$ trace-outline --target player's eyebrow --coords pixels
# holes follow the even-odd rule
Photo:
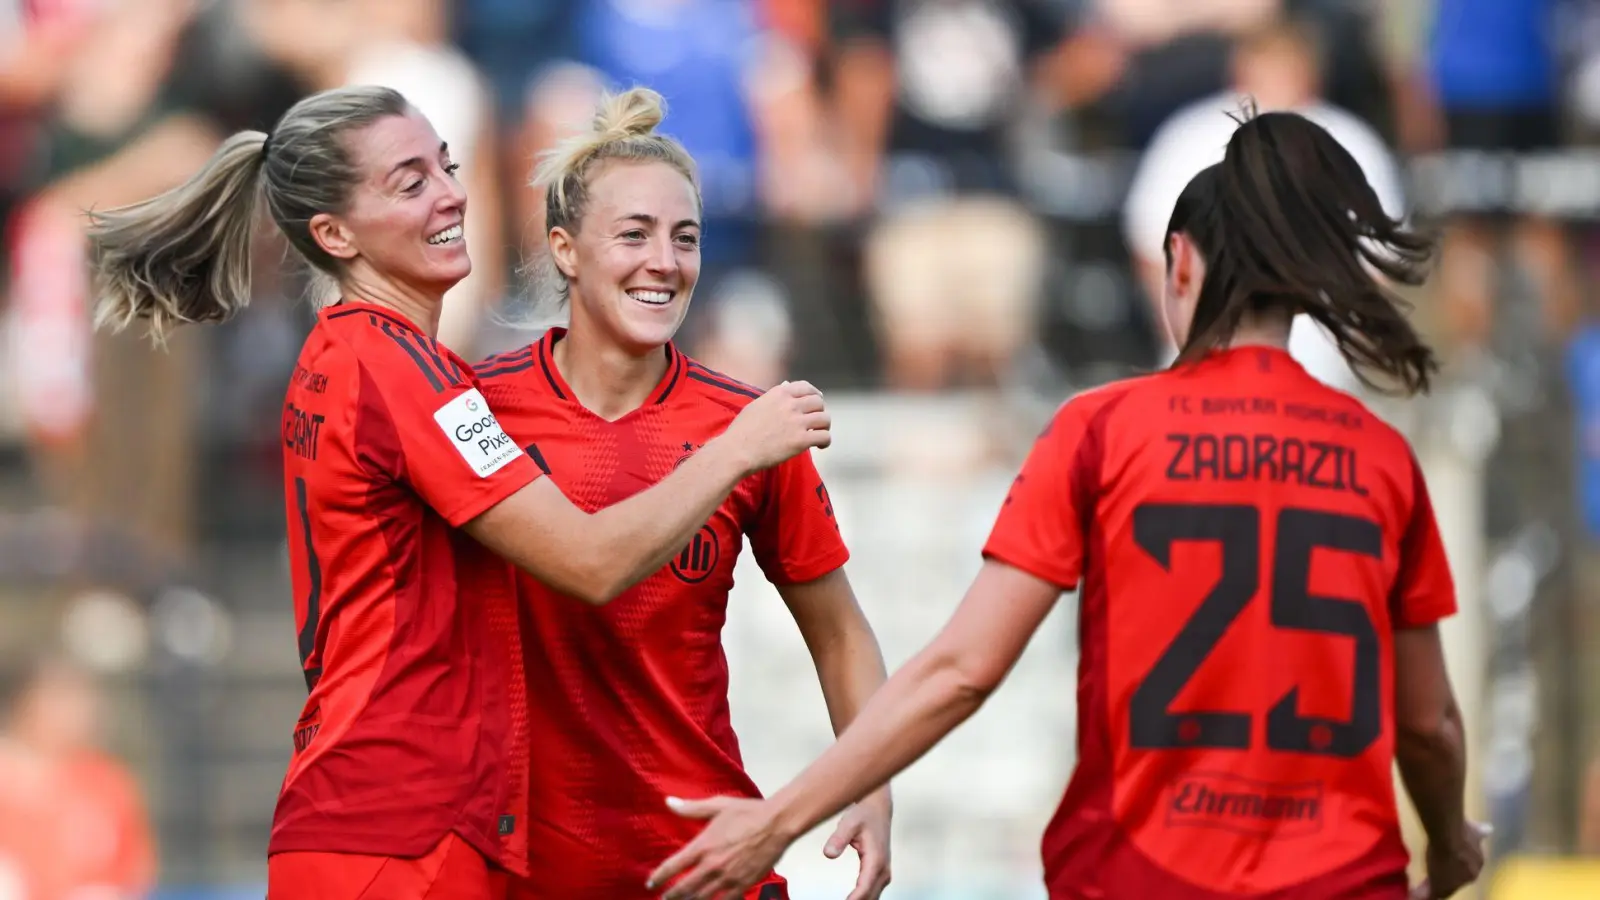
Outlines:
[[[635,221],[647,225],[657,225],[661,219],[653,215],[645,213],[635,213],[619,217],[618,222]],[[692,218],[686,218],[674,223],[674,229],[689,227],[700,228],[701,224],[699,220]]]
[[[398,163],[391,169],[386,178],[391,178],[395,174],[400,171],[407,168],[419,168],[425,164],[425,160],[421,157],[410,157]],[[441,141],[439,152],[441,156],[448,155],[448,142]]]

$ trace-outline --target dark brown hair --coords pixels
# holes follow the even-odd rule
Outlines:
[[[1280,111],[1257,115],[1247,108],[1227,147],[1224,161],[1195,175],[1178,200],[1167,228],[1167,264],[1171,266],[1171,234],[1187,234],[1205,258],[1207,269],[1179,364],[1193,363],[1214,347],[1225,346],[1246,316],[1307,314],[1327,329],[1362,382],[1381,390],[1371,375],[1380,374],[1410,394],[1426,392],[1439,363],[1408,320],[1409,306],[1376,278],[1367,266],[1400,284],[1422,284],[1436,246],[1431,238],[1410,230],[1385,212],[1359,165],[1329,132],[1300,115]]]

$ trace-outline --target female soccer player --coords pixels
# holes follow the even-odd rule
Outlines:
[[[984,551],[984,565],[946,629],[888,682],[834,747],[770,800],[671,801],[681,814],[714,821],[651,876],[669,900],[723,896],[756,878],[797,835],[910,764],[976,710],[1001,681],[1062,591],[1077,588],[1080,599],[1077,768],[1041,848],[1052,900],[1079,898],[1404,900],[1406,863],[1390,774],[1395,759],[1429,835],[1427,896],[1446,897],[1476,877],[1482,862],[1477,833],[1463,817],[1463,728],[1444,666],[1436,623],[1456,609],[1453,586],[1421,471],[1404,439],[1356,400],[1313,380],[1285,351],[1291,320],[1305,313],[1329,328],[1352,363],[1413,393],[1426,390],[1436,360],[1363,263],[1404,283],[1418,283],[1432,247],[1385,215],[1355,161],[1324,130],[1295,114],[1267,114],[1243,123],[1227,145],[1225,161],[1195,177],[1176,204],[1168,229],[1164,316],[1181,356],[1170,370],[1085,393],[1065,403],[1039,439],[1006,500]]]
[[[299,645],[309,696],[293,735],[295,752],[279,799],[269,849],[269,894],[274,898],[484,898],[493,890],[489,862],[525,872],[527,739],[513,571],[483,546],[579,600],[600,606],[668,561],[744,478],[828,440],[821,396],[804,384],[783,385],[753,403],[672,478],[622,505],[592,515],[569,502],[496,422],[467,364],[434,340],[443,295],[471,271],[462,229],[466,201],[447,150],[430,124],[391,89],[349,88],[312,95],[287,112],[270,135],[245,131],[227,140],[210,163],[185,186],[136,206],[94,216],[102,321],[119,328],[145,317],[156,339],[178,323],[224,320],[248,301],[252,225],[260,197],[293,248],[338,285],[340,300],[322,310],[292,374],[283,414],[286,497]]]
[[[648,870],[696,830],[661,805],[665,796],[690,792],[760,796],[745,770],[729,717],[727,667],[720,640],[737,556],[747,534],[756,559],[793,614],[814,660],[834,727],[842,730],[885,679],[880,650],[842,568],[847,556],[826,490],[808,454],[744,479],[669,563],[602,610],[571,602],[557,585],[522,577],[518,590],[532,617],[524,641],[531,735],[530,792],[540,800],[530,816],[530,876],[512,891],[524,900],[645,900]],[[679,143],[653,131],[665,115],[661,97],[651,90],[635,89],[604,100],[590,131],[554,148],[544,159],[534,181],[545,189],[550,261],[571,325],[550,330],[537,344],[480,363],[477,374],[505,429],[583,509],[603,510],[685,466],[760,393],[686,358],[671,342],[687,311],[699,272],[702,213],[694,163]],[[888,881],[890,797],[881,789],[849,813],[826,849],[831,857],[854,844],[862,870],[851,900],[876,898]],[[784,900],[786,882],[768,866],[749,898]]]

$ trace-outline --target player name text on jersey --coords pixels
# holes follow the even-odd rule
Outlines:
[[[1172,481],[1266,481],[1297,484],[1308,487],[1368,496],[1368,489],[1361,479],[1358,451],[1354,447],[1329,441],[1310,440],[1267,433],[1195,432],[1178,432],[1165,435],[1170,455],[1165,476]]]

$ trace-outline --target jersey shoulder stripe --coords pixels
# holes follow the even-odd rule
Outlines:
[[[531,368],[537,364],[534,343],[520,349],[493,355],[474,365],[475,374],[481,379],[488,381],[518,373]]]
[[[752,386],[736,380],[719,372],[712,370],[693,360],[688,360],[687,378],[729,393],[757,400],[763,392]]]
[[[467,378],[454,361],[440,352],[436,342],[420,333],[409,323],[397,316],[369,308],[355,308],[329,313],[325,318],[330,322],[365,316],[367,324],[375,328],[403,352],[404,356],[412,362],[424,376],[436,393],[467,383]]]

